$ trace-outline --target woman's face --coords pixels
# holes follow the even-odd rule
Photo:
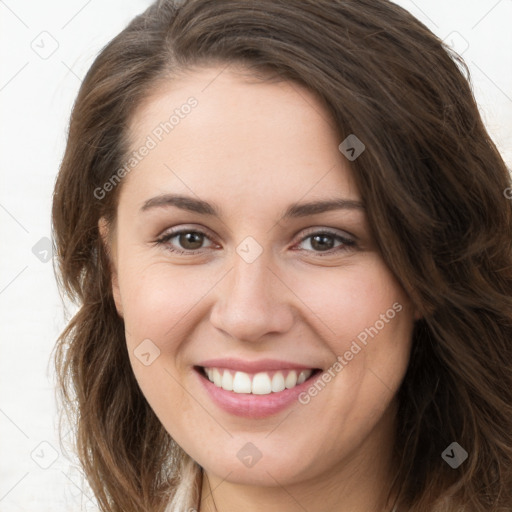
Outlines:
[[[129,168],[120,192],[117,223],[112,235],[112,252],[115,271],[113,282],[116,305],[125,322],[127,346],[134,373],[147,400],[172,438],[211,475],[237,483],[288,485],[344,469],[362,457],[371,462],[391,447],[396,393],[407,368],[415,313],[410,301],[379,255],[368,225],[363,202],[328,112],[313,94],[296,84],[249,81],[238,72],[220,67],[196,70],[162,87],[139,108],[131,123],[132,149],[139,156]]]

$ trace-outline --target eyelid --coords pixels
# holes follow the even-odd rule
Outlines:
[[[166,229],[156,238],[160,238],[172,234],[178,234],[182,232],[199,232],[209,236],[215,238],[212,231],[200,225],[192,224],[180,224]]]
[[[302,241],[309,236],[313,234],[321,234],[323,233],[335,236],[338,236],[347,240],[350,240],[354,242],[358,241],[358,237],[344,230],[319,226],[313,226],[313,227],[305,229],[303,237],[299,240]],[[299,233],[303,233],[302,229]]]

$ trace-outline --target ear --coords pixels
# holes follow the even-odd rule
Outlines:
[[[118,314],[123,318],[123,311],[116,264],[116,250],[113,232],[110,225],[104,217],[101,217],[98,222],[98,228],[107,257],[109,261],[109,267],[111,278],[112,293]]]

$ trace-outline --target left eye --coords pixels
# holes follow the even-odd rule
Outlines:
[[[346,250],[355,245],[355,241],[335,233],[327,232],[317,232],[308,235],[301,240],[301,243],[309,240],[309,247],[315,252],[328,252],[332,251],[335,252],[341,250]],[[334,247],[336,240],[339,242],[339,246]]]

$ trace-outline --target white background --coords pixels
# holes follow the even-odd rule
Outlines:
[[[54,394],[54,383],[50,357],[56,338],[66,324],[65,313],[55,283],[51,260],[44,262],[45,237],[50,238],[50,214],[52,189],[64,148],[69,115],[82,78],[100,49],[136,15],[149,5],[149,0],[47,0],[43,2],[16,0],[0,0],[0,104],[1,120],[0,219],[1,239],[0,264],[0,512],[29,511],[51,512],[95,511],[89,490],[81,483],[79,471],[61,451],[57,435],[57,417]],[[442,38],[449,37],[470,67],[475,92],[485,123],[511,169],[512,166],[512,0],[399,0],[398,3],[409,10]],[[52,48],[57,47],[52,56],[43,55]]]

